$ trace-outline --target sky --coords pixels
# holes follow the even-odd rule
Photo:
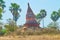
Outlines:
[[[58,10],[60,7],[60,0],[4,0],[5,2],[6,7],[5,10],[7,12],[3,13],[3,15],[2,20],[3,18],[2,22],[6,23],[8,21],[6,20],[10,18],[13,19],[13,17],[10,11],[9,10],[10,4],[13,3],[18,3],[16,4],[20,5],[20,7],[22,10],[20,14],[20,16],[17,22],[17,25],[21,25],[25,24],[26,21],[25,17],[26,19],[27,7],[28,7],[27,3],[29,2],[30,6],[33,11],[35,15],[39,13],[41,9],[45,9],[47,11],[47,15],[44,19],[44,25],[47,26],[50,22],[51,24],[52,20],[50,18],[52,11],[58,11]],[[41,23],[40,25],[42,28],[42,21],[39,23]],[[56,22],[59,22],[60,25],[60,19]]]

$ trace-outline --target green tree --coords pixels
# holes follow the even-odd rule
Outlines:
[[[39,22],[43,19],[43,28],[44,26],[44,17],[47,15],[45,10],[43,8],[40,12],[40,14],[39,12],[36,16],[36,18],[38,21]],[[39,24],[40,24],[41,23],[39,23]]]
[[[41,18],[41,16],[39,12],[36,16],[36,21],[37,19],[38,24],[40,24]]]
[[[58,16],[59,13],[55,11],[53,11],[51,15],[51,19],[55,22],[59,19],[59,14]]]
[[[0,19],[2,19],[2,13],[4,12],[4,8],[7,6],[5,6],[5,2],[2,0],[0,0]],[[1,34],[2,27],[2,23],[0,21],[0,32]]]
[[[3,11],[4,13],[4,8],[6,7],[5,4],[6,3],[2,0],[0,0],[0,20],[2,16]]]
[[[21,12],[21,9],[19,5],[15,3],[11,3],[11,5],[9,9],[11,12],[13,16],[13,20],[16,22],[20,15],[19,16],[19,12]]]
[[[51,15],[51,18],[54,23],[51,25],[54,25],[50,27],[57,28],[59,27],[57,25],[56,22],[59,18],[58,12],[54,11],[53,11]]]

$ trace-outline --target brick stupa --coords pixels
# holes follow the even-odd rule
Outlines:
[[[39,25],[36,20],[35,16],[31,8],[30,7],[29,3],[28,2],[28,7],[26,17],[26,24],[25,22],[24,26],[29,28],[32,27],[39,27]]]

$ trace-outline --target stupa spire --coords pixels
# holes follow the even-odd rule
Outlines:
[[[28,2],[28,8],[30,6]]]

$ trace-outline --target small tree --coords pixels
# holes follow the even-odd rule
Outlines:
[[[9,23],[5,25],[5,27],[8,31],[13,32],[17,29],[17,25],[16,24],[13,20],[9,19],[7,20],[8,22]]]
[[[47,27],[51,29],[55,29],[55,30],[59,29],[58,23],[55,23],[51,22]],[[54,24],[55,24],[55,25],[54,26]]]

